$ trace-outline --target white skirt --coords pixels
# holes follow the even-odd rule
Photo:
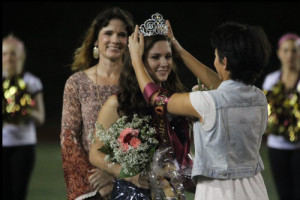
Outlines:
[[[195,196],[195,200],[269,200],[266,188],[262,177],[260,173],[254,176],[249,178],[233,179],[226,180],[218,179],[213,179],[202,176],[198,177]]]

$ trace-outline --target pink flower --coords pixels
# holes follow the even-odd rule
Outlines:
[[[135,148],[137,148],[141,143],[141,141],[137,138],[133,137],[130,142],[130,145],[134,147]]]
[[[129,144],[135,148],[137,148],[140,144],[141,142],[137,137],[139,133],[138,134],[138,130],[130,128],[126,128],[121,132],[119,137],[118,138],[119,143],[120,141],[121,147],[125,152],[127,152],[129,148]]]

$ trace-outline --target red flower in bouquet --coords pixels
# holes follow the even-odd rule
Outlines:
[[[120,178],[132,177],[141,172],[149,169],[150,164],[158,142],[156,139],[156,128],[151,126],[152,122],[151,116],[145,116],[141,117],[136,114],[135,113],[129,121],[127,116],[123,116],[116,121],[109,129],[104,129],[101,124],[96,123],[96,133],[97,137],[101,142],[105,144],[100,148],[98,150],[106,154],[105,159],[106,162],[113,162],[118,163],[122,165],[120,174]],[[93,141],[92,134],[93,133],[91,130],[90,136]]]
[[[137,148],[141,143],[141,141],[139,139],[134,137],[134,138],[131,139],[130,144],[132,146],[135,148]]]
[[[140,139],[137,138],[139,134],[139,131],[137,129],[127,128],[121,132],[119,137],[118,138],[119,143],[120,141],[121,147],[126,153],[128,150],[130,145],[135,148],[137,148],[141,143]]]

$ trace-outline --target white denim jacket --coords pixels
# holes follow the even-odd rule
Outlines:
[[[265,94],[257,87],[243,84],[243,83],[231,80],[228,80],[221,83],[218,89],[207,91],[211,96],[215,104],[214,108],[216,113],[213,126],[208,130],[199,122],[194,122],[194,133],[195,153],[194,164],[192,172],[192,176],[194,180],[198,176],[204,176],[219,179],[233,179],[249,177],[253,176],[264,169],[264,166],[259,153],[262,137],[266,129],[268,113],[267,108],[267,102]]]

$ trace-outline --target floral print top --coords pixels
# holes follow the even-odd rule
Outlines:
[[[91,142],[88,136],[90,131],[94,129],[98,114],[101,107],[101,103],[98,99],[97,88],[98,86],[99,95],[103,105],[109,96],[117,93],[119,89],[118,85],[97,85],[82,71],[73,74],[66,82],[64,90],[63,103],[62,118],[60,138],[61,142],[61,151],[64,176],[67,192],[68,200],[79,199],[83,199],[95,195],[97,191],[90,185],[88,178],[91,174],[89,171],[94,168],[89,162],[88,153],[90,148]]]

